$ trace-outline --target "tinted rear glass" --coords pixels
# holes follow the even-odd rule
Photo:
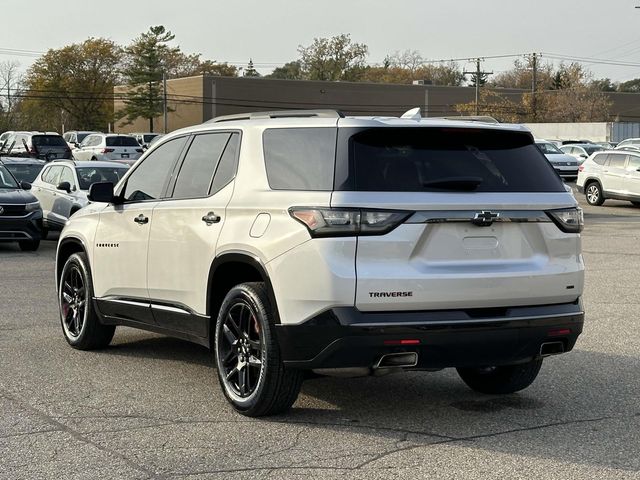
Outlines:
[[[106,138],[106,147],[138,147],[140,146],[137,140],[133,137],[119,137],[114,136]]]
[[[480,129],[426,128],[377,128],[367,129],[354,134],[348,139],[348,178],[339,189],[343,190],[352,189],[358,191],[402,191],[407,192],[468,190],[471,183],[475,192],[565,192],[561,180],[527,133],[498,130]]]
[[[32,145],[38,147],[67,147],[67,143],[65,141],[61,136],[47,135],[33,135],[31,140]]]
[[[81,190],[88,190],[93,183],[106,182],[110,182],[115,185],[124,176],[128,169],[128,167],[78,167],[76,170]]]
[[[23,181],[31,183],[34,181],[42,169],[42,165],[24,164],[8,164],[4,166],[14,175],[14,177],[19,181]]]
[[[264,132],[263,138],[265,163],[269,185],[273,190],[297,190],[328,191],[332,190],[333,182],[333,174],[335,162],[336,128],[287,128],[283,129],[269,129]]]

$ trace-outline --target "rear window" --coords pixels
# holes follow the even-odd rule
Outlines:
[[[124,176],[128,169],[128,167],[78,167],[76,170],[81,190],[88,190],[93,183],[106,182],[110,182],[115,185]]]
[[[140,146],[138,142],[134,137],[120,136],[111,136],[106,138],[106,147],[138,147]]]
[[[348,157],[348,167],[345,171],[347,180],[336,178],[337,189],[361,191],[397,191],[408,192],[441,191],[512,192],[565,192],[562,182],[544,156],[533,142],[530,134],[503,130],[436,128],[373,128],[352,133],[347,141],[347,152],[340,153]],[[339,143],[344,146],[344,139]]]
[[[336,128],[309,128],[269,129],[264,132],[263,141],[265,163],[269,185],[273,190],[296,190],[331,191],[333,186],[333,175],[335,162]]]
[[[67,147],[67,144],[62,136],[54,135],[33,135],[31,139],[31,144],[36,147]]]
[[[14,175],[14,177],[19,181],[23,181],[31,183],[34,181],[42,169],[42,165],[28,164],[8,164],[4,166]]]

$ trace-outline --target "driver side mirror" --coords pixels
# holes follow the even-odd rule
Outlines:
[[[580,156],[579,154],[580,158],[584,158],[585,159],[589,157],[585,154],[580,154]]]
[[[64,192],[71,193],[71,186],[69,182],[65,181],[60,183],[59,183],[56,188],[59,190],[66,191]]]
[[[100,182],[92,184],[89,188],[88,200],[92,202],[105,203],[117,203],[117,199],[114,195],[114,184],[110,182]]]
[[[31,183],[25,181],[21,181],[20,184],[21,189],[26,190],[31,190],[32,186]]]

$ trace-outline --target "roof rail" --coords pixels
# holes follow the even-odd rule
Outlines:
[[[493,124],[499,124],[500,122],[494,118],[490,116],[448,116],[446,117],[437,117],[445,120],[458,121],[466,121],[486,123]]]
[[[344,115],[341,111],[325,109],[326,110],[291,110],[271,111],[255,112],[236,114],[216,117],[204,123],[217,123],[229,121],[242,120],[274,119],[279,118],[344,118]]]

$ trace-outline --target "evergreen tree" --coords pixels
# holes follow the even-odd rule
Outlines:
[[[245,68],[244,76],[247,77],[259,77],[261,76],[259,72],[254,68],[254,65],[252,59],[250,59],[246,69]]]
[[[163,113],[163,88],[162,81],[164,72],[167,67],[164,60],[179,53],[179,49],[167,45],[176,37],[163,26],[153,26],[150,30],[134,40],[131,45],[126,48],[126,61],[123,73],[126,83],[130,88],[125,100],[125,108],[118,113],[122,117],[126,117],[126,123],[131,124],[138,118],[144,118],[149,120],[149,131],[154,132],[154,119]]]

